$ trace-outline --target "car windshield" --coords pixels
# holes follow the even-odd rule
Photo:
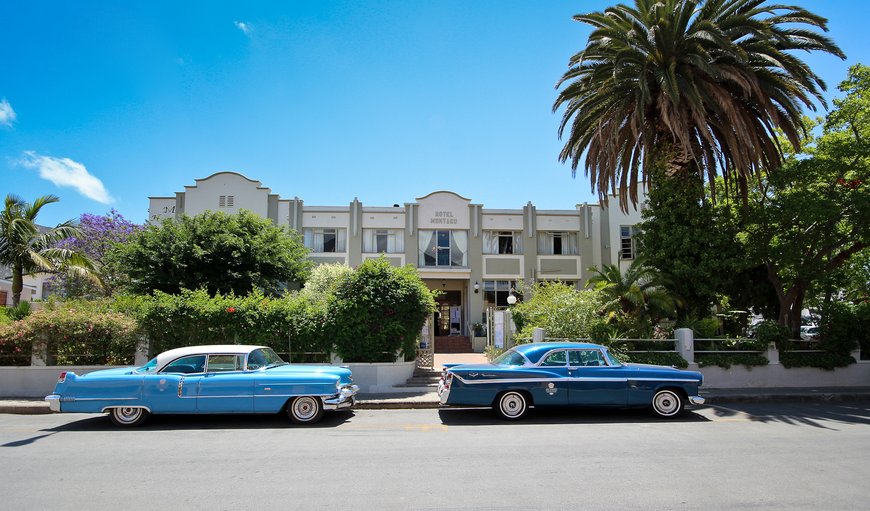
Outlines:
[[[146,373],[152,373],[156,372],[157,366],[157,358],[155,357],[148,362],[144,365],[134,370],[135,373],[145,374]]]
[[[605,350],[604,352],[611,366],[622,366],[622,363],[612,354],[609,351]]]
[[[248,357],[247,369],[250,370],[273,367],[288,364],[270,348],[260,348],[251,352]]]
[[[525,357],[519,353],[512,349],[498,356],[492,363],[496,365],[513,366],[521,366],[525,365],[526,361]]]

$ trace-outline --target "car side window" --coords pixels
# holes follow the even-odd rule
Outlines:
[[[607,364],[601,351],[599,350],[593,350],[575,350],[570,352],[570,364],[572,367],[587,366],[606,366]]]
[[[183,357],[175,360],[163,368],[160,372],[163,373],[170,373],[193,374],[203,372],[206,356],[204,355],[195,355],[193,356]]]
[[[567,362],[567,356],[565,350],[559,350],[548,355],[541,364],[541,366],[565,366]]]
[[[221,372],[238,371],[242,369],[243,363],[243,355],[212,354],[214,355],[209,355],[208,360],[207,372],[211,373],[216,372]]]

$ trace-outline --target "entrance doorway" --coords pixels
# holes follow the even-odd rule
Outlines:
[[[444,291],[436,300],[437,304],[435,328],[435,336],[456,336],[463,335],[463,318],[462,295],[461,291]]]

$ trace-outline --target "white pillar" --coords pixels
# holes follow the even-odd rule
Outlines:
[[[533,329],[533,342],[543,342],[545,337],[545,329],[537,327]]]
[[[694,363],[694,333],[692,329],[686,328],[680,328],[675,330],[676,345],[677,351],[689,364]]]

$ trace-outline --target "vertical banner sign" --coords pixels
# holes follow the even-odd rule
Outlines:
[[[505,330],[505,315],[504,311],[499,310],[495,311],[494,318],[494,344],[496,348],[504,348]]]

